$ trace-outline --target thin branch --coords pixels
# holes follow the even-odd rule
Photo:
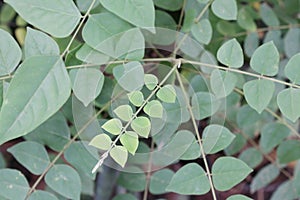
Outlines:
[[[147,174],[146,178],[145,189],[143,197],[143,200],[147,200],[149,188],[150,178],[151,178],[152,164],[153,154],[152,152],[154,148],[154,142],[152,139],[151,144],[151,150],[149,159],[148,163]]]

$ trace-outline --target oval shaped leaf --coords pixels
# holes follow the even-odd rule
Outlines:
[[[102,150],[107,150],[111,147],[112,141],[110,137],[106,134],[101,134],[96,136],[91,140],[92,141],[88,144],[91,145]]]
[[[226,200],[254,200],[246,196],[239,194],[235,195],[233,195],[227,198]]]
[[[0,196],[4,199],[25,199],[27,193],[30,188],[28,183],[24,175],[20,172],[16,170],[12,169],[0,169]]]
[[[145,138],[148,138],[151,128],[151,124],[150,120],[146,117],[140,116],[142,117],[138,117],[132,121],[131,126],[132,129],[139,135]]]
[[[219,125],[213,124],[215,125],[210,125],[205,128],[203,134],[203,147],[206,154],[213,154],[224,149],[225,148],[230,145],[230,144],[233,140],[235,137],[235,135],[230,132],[227,128],[220,125]]]
[[[262,79],[257,79],[259,80],[255,80],[249,81],[244,84],[243,88],[245,97],[249,105],[259,113],[263,113],[262,112],[269,104],[273,96],[275,90],[275,86],[274,82],[268,80]]]
[[[210,43],[212,36],[213,31],[212,28],[210,21],[208,19],[204,19],[202,20],[201,20],[197,23],[195,23],[192,25],[191,32],[195,38],[195,39],[201,43],[206,44],[206,45]]]
[[[290,59],[287,64],[284,71],[286,76],[290,79],[292,83],[296,84],[300,84],[300,64],[299,66],[300,60],[300,53],[299,53],[290,58]]]
[[[145,74],[144,80],[145,84],[145,85],[149,90],[153,90],[157,85],[158,83],[158,79],[155,75],[151,74]]]
[[[282,114],[289,119],[294,122],[300,117],[300,105],[298,101],[299,101],[300,97],[300,91],[299,89],[289,88],[284,90],[283,90],[278,94],[277,99],[277,103]]]
[[[174,174],[174,173],[172,170],[168,169],[162,169],[162,170],[154,172],[151,177],[150,181],[149,190],[151,193],[156,195],[158,194],[162,194],[167,193],[166,188],[169,184]]]
[[[132,106],[127,105],[122,105],[120,106],[113,110],[115,111],[113,111],[121,120],[125,121],[129,121],[132,117],[133,115],[133,111],[131,107]]]
[[[192,106],[194,115],[197,120],[200,120],[213,115],[215,113],[216,113],[220,105],[220,101],[212,94],[208,92],[198,92],[194,94],[192,98]]]
[[[163,107],[161,103],[157,100],[153,100],[149,102],[148,102],[144,108],[143,107],[144,112],[150,116],[150,117],[157,118],[162,118],[163,114]]]
[[[0,42],[1,40],[0,47],[0,76],[1,76],[9,74],[14,71],[20,61],[22,56],[22,52],[18,44],[11,35],[7,32],[1,29],[0,30]]]
[[[256,28],[256,24],[253,19],[253,18],[249,12],[245,8],[241,8],[238,13],[237,20],[237,24],[238,22],[239,26],[246,30],[253,32],[255,31],[257,27]]]
[[[128,152],[126,148],[122,146],[116,146],[111,149],[110,153],[109,153],[113,160],[117,162],[121,167],[124,167],[127,161],[128,156]]]
[[[52,115],[58,111],[67,100],[70,95],[70,91],[71,87],[70,80],[63,62],[59,56],[35,56],[25,60],[17,70],[14,77],[11,82],[3,103],[0,115],[0,144],[28,133],[33,130],[46,120]]]
[[[123,127],[122,123],[119,119],[113,118],[115,119],[111,119],[102,125],[102,128],[106,131],[114,135],[118,135],[120,134]]]
[[[174,103],[176,100],[176,92],[173,86],[171,85],[166,85],[161,88],[160,88],[156,94],[157,97],[162,101],[168,103]]]
[[[52,167],[45,176],[45,181],[49,187],[55,191],[56,192],[65,197],[72,199],[80,199],[81,187],[81,182],[79,174],[71,167],[67,165],[63,164],[57,164]]]
[[[228,96],[233,90],[237,82],[237,77],[233,73],[226,71],[222,71],[218,69],[215,69],[211,74],[210,82],[212,90],[216,97],[222,98]]]
[[[276,47],[273,42],[273,40],[262,45],[256,49],[251,58],[250,63],[251,68],[262,75],[273,76],[277,74],[278,72],[279,61],[280,59],[279,53]]]
[[[289,58],[296,54],[300,52],[300,28],[290,28],[285,36],[284,41],[284,49],[286,54]]]
[[[283,142],[278,146],[277,151],[277,157],[279,161],[279,163],[284,164],[288,163],[295,160],[298,160],[300,157],[299,150],[300,152],[300,141],[294,140],[288,140]]]
[[[197,195],[206,194],[210,189],[210,185],[206,174],[202,167],[195,163],[189,163],[178,170],[173,177],[170,182],[166,189],[168,191],[177,193],[185,195]]]
[[[242,161],[233,157],[219,157],[214,163],[212,167],[212,175],[213,183],[216,189],[220,191],[225,191],[230,189],[239,183],[250,174],[253,170]]]
[[[139,107],[143,104],[144,100],[144,96],[142,92],[140,91],[134,91],[130,93],[129,92],[128,97],[131,103],[135,106]]]
[[[35,192],[31,194],[28,200],[42,200],[40,199],[47,200],[58,200],[58,198],[54,195],[48,192],[40,190],[36,190]]]
[[[62,1],[58,0],[25,0],[21,1],[17,0],[5,0],[5,2],[11,5],[18,13],[21,17],[31,24],[48,33],[56,37],[65,37],[71,34],[77,25],[81,17],[81,15],[75,4],[72,0],[66,0]]]
[[[238,158],[246,163],[249,167],[254,168],[260,164],[263,160],[263,156],[262,153],[258,150],[254,148],[248,148],[241,153]]]
[[[123,146],[127,149],[127,151],[133,155],[134,155],[138,147],[139,142],[138,137],[138,136],[135,132],[131,131],[127,131],[120,137],[120,141]]]
[[[269,4],[263,3],[262,4],[260,7],[260,14],[263,21],[267,26],[279,26],[280,24],[279,20],[278,20],[277,16],[273,10],[270,6],[267,5]]]
[[[211,7],[214,14],[222,19],[227,20],[236,20],[237,18],[237,5],[236,0],[225,0],[227,1],[221,0],[216,0],[212,3]]]
[[[7,150],[15,157],[15,159],[21,164],[32,173],[36,175],[39,175],[43,173],[50,163],[50,160],[47,152],[44,146],[38,143],[29,141],[25,141],[17,144]]]
[[[234,38],[226,42],[218,49],[217,54],[217,59],[223,64],[229,67],[236,68],[241,68],[244,63],[244,58],[243,51],[238,41]]]

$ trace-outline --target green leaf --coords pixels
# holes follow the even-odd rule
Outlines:
[[[289,119],[294,122],[300,117],[300,105],[298,101],[300,98],[300,90],[298,89],[293,88],[289,88],[284,90],[283,90],[278,94],[277,99],[277,103],[282,114]]]
[[[56,114],[51,117],[46,121],[38,127],[28,134],[25,137],[26,140],[34,141],[39,143],[43,145],[47,145],[50,148],[55,151],[61,151],[66,143],[70,140],[70,130],[68,126],[67,122],[65,118],[61,112],[57,112]]]
[[[261,119],[261,116],[253,109],[248,105],[244,105],[238,110],[237,117],[236,116],[237,123],[240,128],[248,127],[251,126],[259,120]]]
[[[120,137],[120,141],[123,146],[127,149],[127,151],[133,155],[134,155],[138,147],[139,143],[138,136],[135,132],[131,131],[127,131]]]
[[[58,200],[58,198],[54,195],[48,192],[40,190],[36,190],[35,192],[30,195],[28,200],[42,200],[40,199],[47,200]]]
[[[144,97],[142,92],[140,91],[134,91],[130,93],[129,92],[128,97],[131,103],[135,106],[139,107],[143,104],[144,100]]]
[[[171,85],[166,85],[161,88],[160,88],[156,94],[157,97],[162,101],[168,103],[174,103],[176,100],[176,92],[173,86]]]
[[[92,146],[93,146],[102,150],[107,150],[111,147],[112,141],[110,137],[106,134],[100,134],[96,136],[91,140],[92,141],[88,144]]]
[[[86,12],[90,6],[93,1],[94,0],[76,0],[76,3],[78,7],[81,12]],[[100,2],[98,1],[97,0],[94,4],[93,9],[98,6]]]
[[[70,75],[72,82],[73,86],[72,84],[73,91],[75,95],[84,105],[84,106],[88,106],[100,93],[102,89],[104,82],[104,76],[100,70],[91,68],[81,68],[79,69],[75,69],[70,71]]]
[[[248,197],[243,195],[238,194],[236,195],[232,195],[225,200],[254,200]]]
[[[267,5],[269,4],[263,3],[260,7],[260,14],[263,21],[267,26],[279,26],[280,24],[279,20],[278,20],[277,16],[273,10],[270,6]]]
[[[275,86],[274,82],[268,80],[262,79],[257,79],[259,80],[254,80],[246,82],[243,87],[245,97],[249,105],[259,113],[262,113],[263,110],[266,109],[270,102],[273,96],[275,90]]]
[[[210,185],[206,174],[202,167],[195,163],[189,163],[178,170],[173,177],[170,182],[166,189],[168,191],[177,193],[185,195],[199,195],[206,194],[210,189]]]
[[[299,66],[300,60],[300,53],[299,53],[290,58],[290,59],[286,65],[285,70],[284,69],[285,75],[290,79],[292,83],[297,84],[299,85],[300,83],[300,64]]]
[[[27,27],[27,35],[26,33],[24,48],[25,58],[28,58],[32,56],[41,55],[59,55],[60,51],[58,46],[56,42],[50,37],[46,34],[40,31]]]
[[[16,13],[13,8],[9,5],[7,4],[3,4],[1,7],[0,18],[1,24],[5,24],[13,20],[13,19],[16,14]]]
[[[261,131],[260,144],[261,150],[266,153],[268,153],[272,151],[272,149],[282,142],[290,133],[290,130],[285,125],[278,123],[273,122],[273,123],[266,124],[262,129]]]
[[[174,174],[174,173],[172,170],[168,169],[164,169],[157,171],[152,174],[150,181],[149,190],[152,194],[157,195],[167,193],[166,188],[169,184]]]
[[[298,196],[300,196],[300,161],[298,161],[295,168],[294,169],[294,175],[293,184],[295,189]]]
[[[137,198],[133,195],[129,193],[125,194],[120,194],[114,197],[112,200],[137,200]]]
[[[251,15],[245,8],[241,8],[238,13],[237,20],[237,24],[238,22],[239,26],[246,30],[253,32],[255,31],[257,27],[256,28],[256,24],[253,19]]]
[[[249,148],[245,150],[239,155],[239,159],[245,162],[249,167],[254,168],[260,164],[263,160],[263,154],[262,156],[261,152],[254,148]]]
[[[214,163],[212,167],[212,175],[213,183],[216,189],[220,191],[225,191],[230,189],[239,183],[250,174],[253,170],[242,161],[233,157],[219,157]]]
[[[7,32],[1,29],[0,30],[0,42],[1,40],[0,49],[0,76],[6,75],[12,73],[17,66],[20,61],[22,56],[22,52],[18,44],[11,35]]]
[[[203,134],[203,147],[206,154],[213,154],[224,149],[225,148],[232,142],[235,137],[235,135],[230,132],[227,128],[220,125],[212,124],[214,125],[210,125],[205,128]]]
[[[206,44],[206,45],[210,43],[212,36],[213,31],[212,28],[210,21],[208,19],[204,19],[198,22],[199,23],[194,23],[191,28],[191,32],[195,39],[201,43]]]
[[[113,160],[117,162],[120,166],[124,168],[125,165],[128,158],[128,152],[126,148],[125,147],[116,145],[116,146],[113,147],[109,153]]]
[[[102,125],[102,128],[106,131],[114,135],[118,135],[120,134],[123,127],[122,123],[119,119],[113,118],[115,119],[111,119]]]
[[[184,153],[180,158],[182,160],[194,160],[200,157],[201,154],[198,142],[196,140],[195,142],[190,145],[190,146]]]
[[[258,48],[259,44],[259,37],[257,33],[255,32],[251,32],[253,33],[249,33],[246,37],[244,41],[244,50],[245,54],[249,57],[251,57],[257,48]]]
[[[274,164],[269,164],[261,169],[256,175],[253,179],[250,186],[251,193],[253,193],[266,186],[269,184],[279,176],[280,172],[277,166],[273,165]]]
[[[57,164],[52,167],[48,172],[45,177],[45,181],[48,186],[56,192],[61,195],[70,199],[80,199],[81,187],[81,181],[78,173],[71,167],[67,165],[63,164]]]
[[[155,15],[154,10],[154,6],[153,1],[145,0],[132,0],[116,1],[104,0],[100,0],[100,2],[103,6],[105,8],[121,18],[125,20],[138,27],[149,29],[153,28],[154,26]]]
[[[145,138],[148,138],[151,128],[151,124],[150,120],[146,117],[140,116],[142,117],[138,117],[133,120],[131,124],[131,128],[139,135]]]
[[[36,175],[39,175],[43,173],[50,163],[50,159],[49,158],[46,150],[44,146],[38,143],[29,141],[25,141],[17,144],[7,150],[15,157],[15,159],[21,164],[32,173]]]
[[[278,67],[280,58],[279,53],[276,47],[272,41],[265,43],[256,49],[251,58],[250,63],[251,68],[262,75],[273,76],[277,74],[278,72]]]
[[[100,64],[104,64],[108,62],[109,60],[109,56],[104,54],[104,53],[98,51],[94,49],[86,44],[84,44],[76,53],[76,58],[87,63]]]
[[[149,90],[153,90],[157,85],[158,84],[158,80],[156,76],[152,74],[145,74],[144,79],[145,85]]]
[[[66,0],[62,1],[58,0],[25,0],[21,1],[17,0],[5,0],[5,2],[11,5],[21,17],[34,26],[56,37],[62,38],[70,35],[73,31],[81,19],[81,15],[77,8],[75,4],[72,0]]]
[[[0,169],[0,196],[6,199],[25,199],[26,196],[28,191],[29,191],[30,187],[24,175],[20,172],[16,170],[6,168],[8,169]]]
[[[176,11],[180,9],[183,5],[183,0],[163,0],[165,1],[159,0],[154,0],[155,7],[156,6],[160,8],[163,8],[165,10],[172,11]]]
[[[222,71],[218,69],[215,69],[211,74],[210,82],[211,88],[216,97],[221,98],[228,96],[233,90],[237,82],[237,77],[233,73],[226,71]]]
[[[300,52],[300,28],[290,28],[284,38],[284,49],[286,54],[289,58]]]
[[[146,180],[146,176],[144,171],[137,167],[132,166],[127,168],[128,172],[121,172],[119,176],[117,181],[118,185],[119,185],[130,191],[136,192],[140,192],[145,190]]]
[[[59,56],[36,56],[27,59],[23,62],[16,72],[11,82],[3,103],[0,115],[0,144],[23,135],[25,135],[37,127],[60,109],[67,100],[70,95],[70,80],[63,62]]]
[[[126,105],[122,105],[120,106],[113,110],[115,111],[113,111],[121,120],[125,121],[129,121],[133,116],[133,111],[131,107],[132,106]]]
[[[288,163],[295,160],[296,160],[300,158],[299,150],[300,152],[300,141],[294,140],[288,140],[283,142],[282,142],[277,149],[277,157],[279,161],[279,163],[284,164]]]
[[[237,5],[236,0],[225,0],[227,1],[221,0],[216,0],[212,3],[211,7],[214,14],[220,18],[226,20],[236,20],[237,18]]]
[[[294,186],[292,181],[284,181],[277,189],[276,187],[276,191],[272,194],[271,199],[272,200],[283,200],[281,199],[288,200],[293,200],[298,198],[297,194],[296,194]]]
[[[215,113],[216,113],[220,105],[220,101],[212,94],[208,92],[196,92],[192,97],[192,106],[194,115],[197,120],[200,120],[213,115]]]
[[[143,107],[144,112],[150,116],[150,117],[157,118],[162,118],[163,116],[163,107],[161,103],[157,100],[153,100],[149,102],[148,102],[144,108]]]
[[[120,86],[127,91],[131,92],[134,91],[139,90],[143,87],[144,83],[144,71],[143,67],[139,62],[135,61],[133,62],[131,62],[121,65],[118,66],[113,69],[113,74],[117,81]]]
[[[223,64],[229,67],[235,68],[239,68],[243,66],[244,62],[244,58],[243,51],[238,41],[235,38],[228,41],[227,41],[218,49],[217,54],[217,59]]]

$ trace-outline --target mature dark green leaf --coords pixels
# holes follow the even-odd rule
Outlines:
[[[234,38],[226,42],[218,49],[217,54],[217,59],[223,64],[229,67],[236,68],[241,68],[244,63],[244,58],[243,51],[238,41]]]
[[[146,176],[144,172],[139,168],[135,167],[131,167],[133,168],[130,168],[130,172],[121,172],[117,181],[118,183],[118,184],[131,191],[138,192],[142,191],[145,189],[146,181]]]
[[[174,173],[172,170],[168,169],[162,169],[162,170],[154,172],[151,177],[150,181],[149,190],[151,193],[156,195],[158,194],[162,194],[167,193],[166,189],[170,182],[174,174]]]
[[[300,152],[300,141],[294,140],[288,140],[283,142],[282,142],[277,149],[277,157],[280,163],[284,163],[282,164],[288,163],[295,160],[299,159],[300,157],[299,150]]]
[[[78,200],[80,199],[81,187],[81,181],[78,173],[71,167],[67,165],[61,164],[57,164],[52,167],[48,172],[45,177],[45,181],[48,186],[56,192],[63,196],[68,198],[70,199],[74,199]]]
[[[300,28],[291,28],[287,33],[285,36],[284,41],[284,49],[286,54],[289,58],[295,55],[295,54],[300,52]]]
[[[31,194],[28,200],[42,200],[40,199],[45,200],[58,200],[58,198],[54,195],[48,192],[40,190],[36,190],[35,192]]]
[[[236,119],[237,121],[238,126],[242,128],[245,127],[253,126],[253,124],[257,122],[257,121],[261,119],[261,116],[253,109],[248,105],[243,105],[238,111]]]
[[[248,197],[243,195],[237,194],[238,195],[233,195],[227,198],[226,200],[254,200]]]
[[[300,53],[299,53],[290,58],[290,59],[286,65],[285,70],[284,69],[285,75],[290,79],[292,83],[296,84],[300,84],[300,64],[299,66],[300,60]]]
[[[260,164],[263,160],[263,156],[260,151],[254,148],[249,148],[245,150],[239,155],[239,159],[245,162],[249,167],[254,168]]]
[[[291,200],[298,199],[296,198],[300,196],[297,196],[297,195],[294,188],[293,183],[292,181],[286,181],[280,185],[272,195],[271,198],[271,200]]]
[[[48,33],[56,37],[65,37],[71,34],[77,25],[81,17],[80,13],[77,8],[75,4],[72,0],[63,0],[65,1],[57,0],[25,0],[21,1],[17,0],[5,0],[5,2],[11,5],[18,13],[21,17],[31,24]]]
[[[137,200],[137,198],[133,195],[128,193],[126,194],[120,194],[114,197],[112,200]]]
[[[212,4],[212,10],[214,14],[222,19],[227,20],[236,20],[237,18],[237,5],[236,0],[225,0],[227,1],[221,0],[214,0]]]
[[[210,190],[210,186],[208,178],[205,171],[204,171],[202,167],[195,163],[190,163],[180,168],[174,175],[166,189],[167,191],[181,194],[190,195],[198,195],[205,194]]]
[[[298,101],[300,98],[300,91],[299,89],[291,88],[287,88],[289,89],[285,89],[280,92],[277,97],[277,103],[282,114],[289,119],[294,122],[300,117],[300,105]]]
[[[6,75],[12,73],[17,66],[20,61],[22,56],[22,52],[16,41],[14,39],[9,33],[1,29],[0,30],[0,42],[1,40],[0,49],[0,76]]]
[[[257,48],[258,48],[259,44],[259,37],[257,33],[255,32],[248,34],[245,39],[244,42],[244,50],[245,54],[249,57],[251,57]]]
[[[277,16],[273,10],[268,4],[264,3],[260,6],[260,14],[263,21],[266,25],[271,26],[279,26],[280,24],[279,20],[278,20]]]
[[[11,82],[3,103],[3,104],[0,114],[0,144],[28,133],[33,130],[45,121],[52,115],[58,111],[67,100],[70,94],[71,83],[63,62],[59,56],[36,56],[26,59],[20,66]]]
[[[200,120],[213,115],[215,113],[216,113],[220,105],[220,101],[212,94],[208,92],[198,92],[193,95],[192,100],[193,113],[194,113],[196,119],[199,120]]]
[[[169,11],[175,11],[180,9],[183,5],[183,0],[163,0],[165,1],[159,0],[154,0],[155,7],[156,6],[160,8],[162,8]]]

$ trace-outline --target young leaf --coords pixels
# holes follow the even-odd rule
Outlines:
[[[139,135],[145,138],[148,138],[151,128],[151,124],[150,120],[146,117],[140,116],[142,117],[138,117],[132,121],[131,126],[132,129]]]
[[[126,148],[122,146],[116,146],[112,148],[110,152],[110,155],[114,161],[115,161],[122,167],[124,167],[127,161],[128,156],[128,152]]]
[[[289,119],[294,122],[300,117],[300,104],[298,103],[297,103],[300,98],[300,90],[298,89],[293,88],[290,88],[283,90],[278,94],[277,99],[277,103],[282,114]]]
[[[107,150],[111,147],[112,141],[110,137],[106,134],[101,134],[96,136],[90,141],[89,145],[91,145],[102,150]]]
[[[24,48],[25,58],[30,58],[28,57],[39,55],[59,55],[60,52],[57,43],[50,37],[46,34],[40,31],[27,27],[27,35],[26,33]]]
[[[84,106],[88,106],[100,93],[102,89],[104,82],[104,76],[101,71],[97,69],[87,68],[81,68],[79,69],[71,70],[70,72],[70,76],[73,84],[72,88],[75,95],[84,105]]]
[[[154,172],[152,175],[150,180],[149,191],[153,194],[157,195],[167,193],[166,188],[169,184],[174,174],[174,173],[172,170],[168,169],[162,169],[162,170]]]
[[[100,2],[103,6],[105,8],[116,15],[125,20],[138,27],[144,28],[148,28],[151,30],[154,26],[154,19],[155,15],[154,10],[154,6],[153,1],[145,0],[132,0],[116,1],[104,0],[100,0]]]
[[[216,189],[220,191],[225,191],[230,189],[239,183],[250,174],[253,170],[242,161],[233,157],[219,157],[214,163],[212,167],[212,173],[213,183]]]
[[[153,90],[157,85],[158,84],[158,80],[156,76],[152,74],[145,74],[144,79],[145,85],[149,90]]]
[[[243,51],[238,41],[235,38],[228,41],[227,41],[218,49],[217,54],[217,59],[223,64],[229,67],[235,68],[239,68],[243,66],[244,62],[244,58]]]
[[[129,121],[132,117],[133,115],[133,111],[131,107],[132,106],[127,105],[122,105],[120,106],[113,110],[115,111],[113,111],[121,120],[125,121]]]
[[[261,152],[254,148],[248,148],[241,153],[238,158],[246,163],[249,167],[254,168],[260,164],[263,160],[263,156]]]
[[[211,88],[216,97],[222,98],[228,96],[233,90],[237,82],[237,77],[232,73],[227,71],[225,72],[218,69],[215,69],[211,74],[210,82],[211,86]]]
[[[269,153],[275,147],[279,144],[290,134],[290,130],[285,125],[278,123],[277,123],[273,122],[275,123],[270,123],[265,125],[262,129],[261,131],[260,144],[261,150],[266,153]]]
[[[127,151],[133,155],[134,155],[138,147],[139,142],[138,140],[138,136],[135,132],[131,131],[127,131],[120,137],[120,141],[123,146],[127,149]]]
[[[50,160],[48,156],[47,152],[44,146],[38,143],[29,141],[25,141],[17,144],[7,150],[9,152],[14,156],[16,160],[32,173],[36,175],[39,175],[43,173],[43,172],[48,166],[50,164]]]
[[[189,163],[178,170],[173,177],[170,182],[166,189],[166,191],[173,192],[185,195],[197,195],[206,194],[210,189],[210,185],[206,174],[202,167],[195,163]]]
[[[121,65],[118,66],[113,69],[113,74],[117,81],[120,86],[127,91],[131,92],[134,91],[139,90],[143,87],[144,83],[144,71],[143,67],[139,62],[135,61],[133,62],[131,62]]]
[[[277,74],[278,72],[278,67],[280,58],[279,53],[276,47],[273,42],[273,40],[262,45],[256,49],[251,58],[250,63],[251,68],[262,75],[273,76]]]
[[[150,116],[150,117],[157,118],[162,118],[163,114],[163,107],[161,103],[157,100],[153,100],[149,102],[148,102],[144,108],[143,107],[144,112]]]
[[[139,107],[143,104],[144,98],[143,93],[140,91],[134,91],[130,93],[129,92],[128,97],[131,103],[135,106]]]
[[[192,106],[194,115],[197,120],[200,120],[213,115],[215,113],[216,113],[220,105],[220,101],[212,94],[208,92],[196,92],[192,97]]]
[[[204,19],[196,23],[195,23],[192,25],[191,32],[195,38],[195,39],[201,43],[206,44],[206,45],[210,43],[212,36],[213,31],[212,28],[210,21],[208,19]]]
[[[115,119],[111,119],[102,125],[102,128],[106,131],[114,135],[118,135],[120,134],[123,127],[122,123],[119,119],[113,118]]]
[[[214,14],[220,18],[226,20],[236,20],[237,18],[237,5],[236,0],[225,0],[227,1],[221,0],[216,0],[212,3],[211,7]]]
[[[8,168],[4,169],[0,169],[0,197],[2,197],[2,199],[25,199],[28,191],[30,187],[24,175],[19,171],[13,169],[9,169]]]
[[[290,58],[290,59],[286,65],[285,70],[284,69],[285,75],[290,79],[292,83],[296,84],[300,84],[300,64],[299,66],[300,60],[300,53],[299,53]]]
[[[271,163],[260,170],[256,175],[252,181],[250,187],[251,193],[253,193],[266,186],[270,183],[277,178],[280,173],[279,168]]]
[[[1,40],[0,49],[0,76],[6,75],[9,74],[14,71],[20,61],[22,56],[22,52],[16,41],[14,39],[9,33],[1,29],[0,30],[0,42]]]
[[[210,125],[205,128],[203,134],[203,147],[206,154],[213,154],[224,149],[225,148],[232,142],[235,137],[235,135],[230,132],[227,128],[222,126],[213,124],[214,125]]]
[[[275,90],[275,86],[274,82],[268,80],[262,79],[257,79],[259,80],[254,80],[246,82],[243,87],[245,97],[249,105],[259,113],[263,113],[261,112],[267,107],[271,100],[273,96],[273,94]]]
[[[41,190],[37,190],[30,195],[28,200],[42,200],[40,199],[47,200],[58,200],[58,198],[54,195],[52,193]]]
[[[225,200],[254,200],[246,196],[239,194],[235,195],[232,195]]]
[[[277,16],[274,12],[272,8],[265,3],[263,3],[260,7],[260,14],[263,21],[267,26],[279,26],[280,24],[279,20],[278,20]]]
[[[75,170],[71,167],[69,165],[61,164],[57,164],[52,167],[45,176],[45,181],[49,187],[59,194],[67,198],[72,199],[80,199],[81,187],[81,180],[79,175],[76,170]]]
[[[70,35],[73,31],[77,25],[81,18],[81,15],[75,4],[72,0],[66,0],[62,1],[58,0],[25,0],[21,1],[17,0],[5,0],[5,2],[11,5],[21,17],[34,26],[56,37],[62,38]]]
[[[288,163],[295,160],[298,160],[300,157],[299,150],[300,152],[300,141],[294,140],[288,140],[283,142],[282,142],[277,149],[277,157],[279,161],[279,163],[284,164]]]
[[[70,91],[71,87],[70,80],[63,62],[59,56],[35,56],[27,59],[23,62],[16,72],[11,82],[3,103],[0,115],[0,144],[23,135],[25,135],[37,127],[60,109],[67,100],[70,95]]]
[[[168,103],[174,103],[176,100],[176,92],[173,86],[171,85],[166,85],[161,88],[160,88],[156,94],[157,97],[162,101]]]

